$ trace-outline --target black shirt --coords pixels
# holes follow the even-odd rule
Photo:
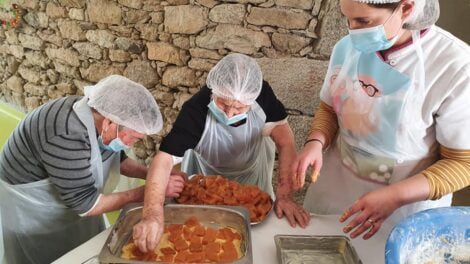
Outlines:
[[[206,119],[208,112],[208,104],[210,103],[212,92],[206,85],[200,91],[183,104],[182,108],[170,132],[163,140],[160,146],[160,150],[177,157],[182,157],[186,150],[195,148],[199,142],[203,134],[205,126]],[[268,82],[263,81],[261,93],[256,100],[266,115],[265,123],[272,122],[277,122],[285,119],[287,114],[283,104],[277,99],[271,87]]]

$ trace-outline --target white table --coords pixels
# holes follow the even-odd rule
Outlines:
[[[262,224],[252,227],[252,243],[254,264],[272,264],[277,263],[276,247],[274,241],[274,235],[279,234],[302,235],[343,235],[342,230],[344,225],[338,222],[339,216],[335,215],[322,216],[316,215],[313,216],[309,225],[305,230],[299,227],[295,228],[291,228],[285,219],[278,219],[272,212],[269,217]],[[384,251],[386,239],[391,228],[385,226],[374,236],[368,240],[364,240],[360,237],[352,240],[352,243],[356,250],[360,258],[364,264],[379,264],[384,263]],[[112,228],[109,228],[85,243],[58,259],[52,264],[68,264],[81,263],[99,254]]]

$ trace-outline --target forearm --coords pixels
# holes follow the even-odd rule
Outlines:
[[[470,185],[470,150],[462,150],[452,149],[441,146],[440,151],[442,159],[441,159],[421,173],[427,178],[430,188],[430,193],[428,199],[436,200],[447,194],[457,191]]]
[[[173,164],[171,155],[163,152],[159,152],[155,157],[149,169],[147,176],[145,192],[144,206],[143,211],[143,218],[163,218],[163,204],[164,206],[166,188],[168,184],[170,173],[172,169]]]
[[[282,195],[290,195],[293,190],[292,183],[292,178],[290,165],[294,162],[296,154],[295,148],[293,147],[284,146],[286,147],[279,149],[279,168],[278,183],[276,193],[277,196]]]
[[[277,187],[276,192],[276,196],[283,196],[290,195],[292,191],[292,180],[291,169],[290,167],[293,163],[296,157],[296,153],[294,140],[294,136],[292,131],[288,124],[286,124],[274,129],[271,136],[276,144],[278,154],[279,170]]]
[[[147,167],[130,158],[126,158],[121,164],[120,172],[124,175],[129,177],[136,178],[145,179],[147,175],[147,171],[148,171]]]
[[[426,178],[423,174],[418,174],[401,181],[388,186],[386,190],[392,192],[398,201],[399,205],[402,206],[415,202],[427,200],[429,196],[430,190],[428,182]]]
[[[94,208],[85,215],[88,216],[93,216],[100,215],[104,213],[113,211],[121,209],[125,205],[129,203],[137,202],[141,202],[143,198],[144,194],[144,186],[122,192],[113,193],[99,196],[98,201]]]
[[[327,148],[331,143],[335,137],[337,133],[338,129],[338,122],[336,114],[332,107],[323,102],[321,102],[315,113],[315,114],[309,134],[308,139],[317,139],[321,140],[324,144],[324,148]]]

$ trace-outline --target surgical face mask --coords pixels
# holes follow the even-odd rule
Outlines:
[[[373,27],[361,29],[349,29],[349,35],[354,47],[358,50],[365,53],[370,53],[388,49],[395,44],[399,37],[399,31],[397,33],[390,41],[387,37],[384,26],[395,14],[399,7],[397,7],[392,14],[383,24]]]
[[[214,116],[218,122],[225,124],[229,126],[237,123],[247,118],[247,113],[243,113],[236,115],[233,116],[229,118],[227,116],[222,110],[218,108],[214,100],[211,100],[211,101],[208,106],[209,109]]]
[[[103,142],[102,135],[103,131],[101,134],[98,138],[99,146],[100,144],[100,149],[102,149],[110,151],[119,152],[128,148],[130,147],[126,145],[125,145],[118,136],[118,128],[116,131],[116,138],[114,139],[107,145]]]

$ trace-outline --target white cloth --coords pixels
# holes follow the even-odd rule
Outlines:
[[[438,159],[438,144],[451,148],[462,149],[470,149],[470,141],[468,134],[470,127],[470,109],[467,104],[470,97],[470,51],[469,46],[438,27],[433,25],[420,41],[424,57],[425,86],[426,92],[420,112],[420,119],[415,119],[413,123],[414,134],[422,133],[419,144],[427,146],[427,151],[419,160],[398,160],[394,168],[389,183],[391,184],[417,174],[431,165]],[[324,162],[321,174],[316,184],[309,186],[304,203],[306,209],[318,214],[340,214],[349,207],[361,196],[385,185],[361,179],[344,166],[340,156],[338,140],[324,156]],[[420,63],[415,48],[411,45],[393,52],[388,57],[387,63],[395,69],[411,77],[415,88],[420,86],[419,79],[416,73],[416,66]],[[389,218],[388,222],[393,225],[403,218],[415,212],[430,208],[451,205],[451,195],[447,195],[439,200],[414,203],[400,208]],[[412,153],[416,151],[416,146],[410,143],[408,152]],[[326,97],[321,97],[327,104],[332,105],[332,101]],[[331,75],[330,69],[327,77]]]
[[[238,127],[232,127],[219,123],[210,112],[207,114],[204,132],[198,144],[195,149],[186,151],[181,167],[183,171],[190,175],[192,174],[201,173],[205,175],[221,175],[243,184],[257,185],[261,189],[269,194],[274,198],[274,194],[272,186],[272,176],[274,164],[275,150],[274,142],[269,137],[263,136],[263,129],[265,125],[266,115],[260,106],[255,101],[247,115],[248,115],[246,123]]]
[[[9,263],[49,263],[60,256],[89,239],[103,230],[104,225],[102,216],[88,217],[81,217],[65,206],[52,182],[48,178],[43,180],[25,184],[12,185],[0,180],[0,207],[1,205],[5,248],[9,248],[5,253],[6,258]],[[91,111],[86,104],[86,97],[74,104],[74,110],[80,119],[87,128],[90,140],[92,172],[95,182],[94,186],[101,192],[106,188],[107,180],[119,175],[119,166],[120,154],[116,153],[103,164],[96,136],[96,132]]]

